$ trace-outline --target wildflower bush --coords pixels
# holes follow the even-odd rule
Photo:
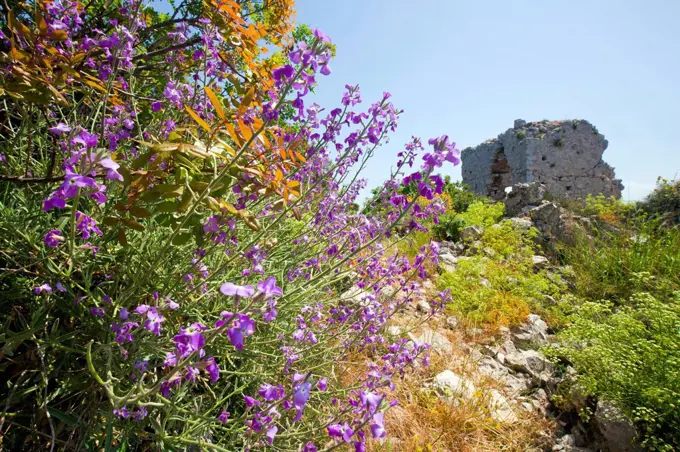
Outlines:
[[[3,446],[9,449],[164,449],[239,450],[269,446],[283,450],[330,450],[346,443],[362,451],[367,439],[385,437],[384,412],[391,404],[389,390],[408,367],[428,364],[427,344],[407,348],[405,339],[390,343],[382,333],[388,319],[418,295],[438,245],[425,242],[412,260],[383,246],[395,247],[413,231],[423,232],[444,208],[436,202],[422,206],[399,191],[414,184],[420,198],[433,199],[445,186],[434,171],[445,163],[459,164],[459,152],[446,136],[429,140],[432,151],[419,155],[425,147],[416,138],[400,152],[390,179],[376,194],[383,208],[376,216],[358,212],[354,202],[365,183],[358,172],[397,125],[399,113],[387,94],[363,110],[359,87],[348,85],[338,107],[325,110],[305,99],[320,77],[331,73],[332,42],[320,31],[292,30],[293,5],[289,1],[243,2],[228,0],[182,2],[164,14],[139,1],[77,3],[62,1],[12,4],[2,25],[0,180],[0,360]],[[359,352],[371,357],[363,372],[347,383],[344,362]],[[447,290],[430,303],[439,310],[450,300]]]

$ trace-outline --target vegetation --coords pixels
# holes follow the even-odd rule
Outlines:
[[[428,346],[407,347],[405,340],[392,341],[382,333],[387,321],[414,298],[437,250],[428,240],[412,259],[394,251],[412,230],[423,231],[442,210],[443,181],[433,172],[445,163],[459,164],[459,152],[446,136],[431,139],[428,153],[417,138],[405,147],[391,177],[378,193],[383,208],[378,216],[359,213],[355,200],[365,183],[358,172],[394,129],[400,112],[385,95],[364,109],[359,87],[348,85],[338,108],[323,110],[305,101],[320,78],[331,73],[332,43],[322,31],[292,27],[292,1],[172,1],[167,14],[137,1],[79,3],[67,1],[12,3],[2,22],[0,97],[0,294],[1,447],[11,450],[243,450],[272,447],[282,450],[328,450],[349,444],[361,450],[369,439],[386,437],[384,418],[393,385],[410,368],[427,364]],[[379,357],[380,366],[364,366],[349,380],[345,365],[356,354]],[[399,192],[416,180],[416,196],[410,199]],[[382,244],[395,230],[401,235],[389,247]],[[418,160],[421,171],[410,174],[405,171]],[[387,286],[397,289],[388,298],[380,295]],[[449,299],[441,292],[435,311]],[[352,287],[354,296],[341,296]]]

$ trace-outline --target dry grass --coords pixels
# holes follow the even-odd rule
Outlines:
[[[472,376],[475,365],[466,353],[459,349],[452,354],[442,355],[433,352],[430,367],[408,374],[403,380],[397,381],[395,391],[389,395],[400,403],[386,413],[387,441],[371,441],[368,445],[369,451],[514,451],[543,450],[549,443],[550,433],[554,428],[553,423],[542,416],[517,409],[519,421],[515,423],[499,423],[490,417],[484,390],[499,385],[489,378],[480,379]],[[421,390],[434,376],[449,368],[459,375],[472,379],[477,391],[474,398],[468,401],[460,400],[456,403],[446,403],[431,392]],[[463,340],[462,333],[449,331],[445,335],[455,344]]]

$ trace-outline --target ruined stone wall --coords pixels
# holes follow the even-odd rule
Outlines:
[[[519,183],[541,182],[546,185],[547,190],[552,196],[582,198],[589,194],[602,194],[619,198],[623,187],[620,180],[615,179],[614,169],[602,160],[602,155],[608,144],[604,137],[588,122],[583,120],[527,122],[517,119],[515,126],[500,135],[477,146],[462,151],[462,168],[463,182],[469,185],[473,191],[501,200],[504,196],[504,188]]]

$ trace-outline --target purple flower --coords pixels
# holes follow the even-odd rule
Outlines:
[[[92,307],[90,313],[91,311],[91,314],[97,317],[103,318],[105,315],[105,309],[100,307]]]
[[[99,165],[108,170],[107,172],[106,179],[111,180],[116,180],[123,181],[123,176],[116,170],[121,166],[110,158],[111,157],[106,157],[98,161]]]
[[[135,410],[132,414],[132,419],[135,421],[140,421],[144,419],[148,414],[148,412],[145,407],[141,406],[139,406],[137,410]]]
[[[236,285],[232,283],[225,283],[220,286],[220,291],[223,295],[230,296],[239,296],[244,298],[248,298],[255,293],[255,289],[251,285],[242,286]]]
[[[263,384],[258,392],[261,397],[266,401],[270,402],[273,401],[278,400],[284,397],[285,392],[282,386],[280,385],[275,386],[270,384]]]
[[[327,380],[328,379],[324,378],[320,380],[319,380],[317,384],[317,388],[322,392],[327,390]]]
[[[283,294],[282,289],[276,285],[276,276],[271,276],[266,280],[257,284],[257,289],[259,293],[264,294],[265,298],[269,298],[275,296],[282,296]]]
[[[48,211],[55,208],[60,209],[64,209],[66,204],[65,200],[61,197],[53,193],[50,198],[43,200],[43,211],[47,212]]]
[[[89,239],[92,233],[94,233],[100,236],[102,235],[102,231],[96,226],[97,224],[96,220],[86,215],[81,212],[77,211],[76,214],[76,229],[81,232],[82,238]]]
[[[152,101],[151,108],[153,112],[157,112],[161,110],[162,108],[162,103],[157,101],[153,102]]]
[[[34,292],[36,295],[45,294],[50,294],[52,293],[52,289],[50,285],[46,283],[43,283],[43,284],[34,288]]]
[[[303,451],[304,452],[317,452],[317,447],[310,441],[304,446]]]
[[[67,292],[67,289],[59,282],[57,282],[55,286],[57,291],[62,292]]]
[[[54,248],[58,246],[60,242],[64,240],[64,236],[60,230],[53,229],[46,233],[43,240],[45,245],[49,247]]]
[[[148,307],[146,314],[147,318],[144,323],[144,328],[156,335],[160,336],[161,329],[161,325],[166,319],[159,313],[155,307]]]
[[[173,339],[175,343],[177,352],[184,359],[193,353],[200,353],[205,345],[205,339],[201,332],[207,328],[199,323],[195,323],[186,328],[180,328],[180,334],[175,335]]]
[[[71,132],[71,128],[66,124],[60,121],[57,125],[48,129],[50,133],[59,136],[65,133]]]
[[[351,442],[351,440],[354,435],[354,431],[346,421],[344,424],[332,424],[327,427],[328,435],[332,438],[338,438],[343,440],[347,443]]]
[[[218,365],[213,357],[211,357],[204,361],[206,365],[205,368],[209,375],[212,383],[218,382],[219,378],[220,370]]]
[[[294,75],[295,71],[293,67],[289,65],[284,66],[273,69],[272,75],[276,81],[283,82],[287,81]]]
[[[377,410],[383,399],[383,396],[370,392],[360,391],[360,399],[363,406],[368,412],[373,413]]]
[[[230,412],[223,410],[220,414],[218,418],[218,419],[221,423],[226,424],[230,416]]]
[[[232,325],[227,332],[229,338],[233,346],[238,350],[243,350],[243,342],[244,338],[254,333],[255,323],[247,314],[237,314],[237,319],[232,321]]]
[[[113,412],[114,415],[121,419],[125,419],[129,417],[130,413],[129,409],[125,406],[122,407],[118,409],[114,409]]]
[[[381,438],[386,436],[386,431],[384,427],[384,413],[380,412],[381,413],[376,413],[373,417],[373,422],[370,426],[371,433],[374,439]]]
[[[246,406],[246,407],[250,408],[254,406],[259,406],[262,404],[258,400],[252,397],[245,395],[244,394],[244,399]]]
[[[270,445],[272,445],[274,440],[274,438],[279,428],[275,425],[271,425],[273,426],[270,426],[266,433],[267,440]]]
[[[331,41],[329,37],[319,29],[313,29],[313,34],[316,38],[325,43],[331,43]]]
[[[127,309],[128,308],[122,307],[119,314],[120,319],[125,320],[129,317],[129,313]]]
[[[92,134],[85,130],[83,130],[77,137],[73,139],[73,144],[80,144],[85,147],[88,148],[96,147],[98,142],[98,137],[96,134]]]
[[[218,232],[220,226],[219,221],[220,223],[220,217],[217,215],[213,215],[204,223],[203,228],[203,229],[205,233],[214,232]]]

